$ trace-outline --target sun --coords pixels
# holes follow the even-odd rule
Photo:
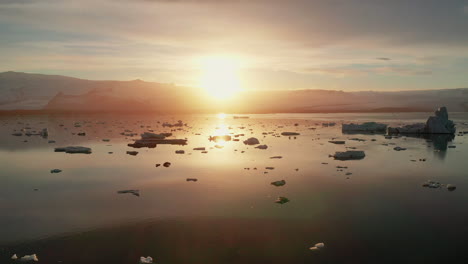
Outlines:
[[[202,59],[201,64],[202,71],[200,83],[200,86],[205,89],[209,96],[217,100],[225,100],[231,98],[241,90],[239,78],[239,73],[240,65],[239,60],[233,57],[225,56],[213,56]]]

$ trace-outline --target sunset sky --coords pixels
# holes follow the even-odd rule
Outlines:
[[[77,1],[55,0],[0,0],[0,71],[20,71],[36,73],[57,74],[96,80],[128,80],[137,79],[191,86],[203,85],[203,69],[210,58],[226,58],[235,62],[240,85],[245,89],[312,89],[377,90],[431,89],[468,87],[468,1],[448,0],[269,0],[83,0]]]

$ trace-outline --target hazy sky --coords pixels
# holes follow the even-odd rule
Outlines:
[[[468,87],[468,0],[228,0],[0,0],[0,72],[8,70],[65,75],[91,79],[113,79],[122,80],[139,79],[196,86],[200,75],[200,59],[220,55],[238,58],[243,68],[240,72],[242,86],[248,89],[306,89],[381,90],[423,89]]]

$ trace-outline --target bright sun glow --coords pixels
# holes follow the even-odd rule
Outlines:
[[[226,118],[226,114],[224,113],[218,113],[217,116],[218,119],[225,119]]]
[[[201,85],[207,92],[210,96],[218,100],[223,100],[231,98],[240,91],[240,83],[238,73],[240,66],[239,61],[231,57],[218,56],[214,57],[205,58],[201,63],[202,68]]]

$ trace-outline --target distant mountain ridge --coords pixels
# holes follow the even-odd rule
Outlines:
[[[238,94],[236,99],[228,102],[216,103],[207,101],[204,93],[201,89],[138,80],[128,81],[96,81],[56,75],[35,74],[16,72],[2,72],[0,76],[0,111],[10,110],[27,110],[57,112],[91,112],[110,111],[133,112],[147,111],[165,113],[203,113],[217,111],[225,111],[243,113],[316,112],[391,112],[430,111],[442,105],[446,105],[450,111],[463,112],[468,111],[468,88],[429,90],[420,90],[385,92],[370,91],[348,92],[332,90],[266,90],[245,91]]]

